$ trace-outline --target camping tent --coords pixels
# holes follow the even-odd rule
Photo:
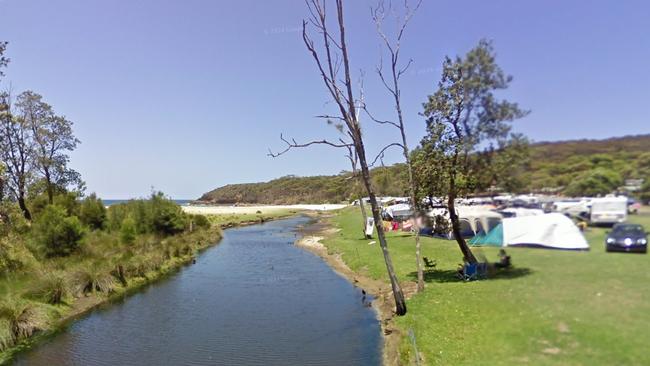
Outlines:
[[[530,216],[543,215],[544,211],[540,209],[533,209],[517,207],[511,207],[498,211],[508,217],[519,217]]]
[[[401,203],[386,207],[383,211],[388,215],[391,219],[400,221],[405,220],[412,216],[413,212],[411,206],[406,203]]]
[[[561,214],[555,213],[541,215],[509,218],[503,219],[502,223],[485,235],[475,237],[475,238],[469,242],[473,245],[506,246],[529,246],[558,249],[577,250],[588,250],[589,246],[586,240],[572,220]]]
[[[458,206],[456,209],[458,215],[461,234],[464,238],[474,237],[476,235],[483,235],[491,230],[501,222],[502,215],[494,211],[490,210],[491,206]],[[436,208],[427,213],[431,220],[435,221],[436,216],[440,216],[449,221],[449,214],[446,208]],[[450,221],[447,229],[450,231],[443,235],[450,239],[454,238],[451,230],[451,224]]]

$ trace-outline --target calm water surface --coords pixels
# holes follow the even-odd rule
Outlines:
[[[151,286],[119,303],[91,313],[48,341],[17,357],[16,363],[22,365],[334,365],[377,365],[381,363],[381,346],[380,327],[373,310],[363,305],[361,292],[335,273],[319,258],[293,245],[297,236],[295,229],[309,220],[301,217],[248,227],[226,230],[221,244],[201,254],[195,265],[187,267],[172,277]]]

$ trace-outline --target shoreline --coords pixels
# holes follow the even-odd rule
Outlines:
[[[222,238],[221,227],[214,227],[208,235],[215,236],[214,240],[205,240],[203,245],[197,249],[196,253],[188,254],[178,258],[173,258],[163,265],[159,270],[148,273],[146,277],[131,278],[127,286],[116,289],[113,293],[107,294],[94,293],[77,298],[62,312],[60,317],[48,329],[44,329],[10,348],[0,352],[0,366],[14,361],[16,355],[28,350],[62,331],[79,319],[104,306],[110,306],[115,303],[122,301],[146,287],[154,284],[178,272],[185,266],[190,265],[195,257],[208,249],[218,245]]]
[[[399,349],[401,338],[401,331],[394,325],[395,310],[395,304],[390,284],[380,280],[374,279],[354,271],[348,267],[339,253],[329,253],[327,248],[321,241],[338,232],[326,219],[332,215],[324,216],[308,215],[315,221],[299,230],[302,235],[294,244],[320,257],[336,273],[343,277],[354,286],[360,288],[373,296],[372,307],[375,311],[381,327],[382,347],[382,364],[386,366],[399,365],[400,361]],[[408,288],[413,287],[403,282],[403,287]]]
[[[105,306],[111,306],[125,300],[129,297],[145,288],[179,272],[185,266],[190,265],[196,256],[220,243],[223,237],[221,232],[227,229],[262,224],[266,222],[290,218],[305,213],[297,213],[291,215],[275,217],[264,217],[260,219],[217,225],[212,230],[218,229],[219,234],[215,241],[206,240],[205,245],[197,249],[196,253],[172,260],[164,268],[152,273],[146,278],[131,279],[127,287],[120,288],[113,293],[107,295],[95,294],[77,298],[61,316],[50,329],[46,329],[22,341],[18,344],[0,353],[0,366],[12,362],[17,354],[26,351],[62,331],[75,322],[93,311]]]

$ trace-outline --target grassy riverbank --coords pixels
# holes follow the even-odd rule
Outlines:
[[[153,193],[149,199],[132,200],[106,209],[101,201],[93,195],[80,200],[75,193],[64,193],[56,196],[53,205],[37,198],[29,203],[34,214],[32,222],[25,220],[14,207],[5,206],[0,227],[0,344],[0,363],[8,361],[13,353],[29,345],[34,339],[54,331],[69,320],[110,299],[126,294],[171,272],[193,259],[198,252],[219,241],[222,232],[218,225],[212,225],[205,216],[184,214],[180,207],[159,193]]]
[[[158,279],[186,264],[191,262],[197,253],[218,242],[222,234],[218,227],[208,229],[202,229],[168,238],[162,238],[150,235],[140,237],[135,243],[124,246],[100,236],[88,238],[97,245],[92,250],[102,254],[92,255],[85,253],[61,259],[56,259],[42,263],[35,272],[21,273],[4,277],[0,282],[0,294],[3,315],[9,315],[13,318],[0,323],[4,328],[0,330],[0,343],[6,348],[0,354],[0,364],[9,360],[14,353],[29,345],[31,336],[46,335],[71,319],[110,299],[122,296]],[[17,339],[10,331],[17,323],[27,331]],[[55,291],[61,291],[62,298],[60,302],[52,304],[51,297]],[[119,277],[118,266],[122,266],[124,277]]]
[[[24,266],[21,270],[0,277],[0,357],[0,364],[10,361],[13,354],[31,345],[35,339],[45,337],[71,320],[98,305],[133,292],[145,285],[153,282],[192,261],[197,253],[220,241],[222,228],[252,224],[294,216],[299,211],[286,209],[271,209],[249,213],[206,215],[208,226],[195,216],[188,216],[194,223],[194,231],[187,230],[171,236],[163,236],[155,234],[137,234],[126,242],[115,232],[100,230],[87,233],[81,244],[81,249],[70,256],[38,259],[29,253],[29,236],[15,237],[14,247],[18,247]],[[22,324],[26,331],[17,335],[12,330],[15,324]],[[56,291],[60,291],[62,298],[54,304],[51,297]],[[108,216],[119,216],[120,208],[114,207]],[[123,277],[118,272],[121,265]]]
[[[409,298],[407,316],[394,319],[394,325],[402,332],[401,359],[407,364],[414,364],[415,349],[409,331],[413,332],[417,349],[427,364],[618,364],[649,364],[650,356],[645,349],[650,340],[650,293],[648,289],[650,256],[643,255],[604,253],[604,229],[590,228],[586,235],[591,245],[590,252],[570,252],[523,248],[508,249],[515,267],[488,280],[466,283],[455,279],[455,271],[462,258],[455,242],[429,238],[423,238],[423,255],[436,260],[437,268],[426,272],[426,291]],[[330,219],[332,224],[341,230],[323,241],[330,253],[340,253],[347,265],[359,274],[388,282],[380,247],[361,237],[361,221],[358,209],[349,208]],[[399,279],[403,282],[415,280],[414,245],[412,235],[400,232],[388,234],[390,249]],[[650,229],[650,212],[646,211],[640,215],[630,217],[630,221],[641,223]],[[481,248],[474,251],[492,261],[496,261],[497,249]]]

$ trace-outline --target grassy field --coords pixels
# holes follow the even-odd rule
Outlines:
[[[515,268],[499,273],[489,280],[462,282],[455,278],[455,271],[462,258],[455,242],[429,238],[423,238],[423,255],[436,260],[436,270],[426,272],[426,291],[407,300],[408,314],[395,322],[405,335],[412,329],[418,350],[426,364],[454,365],[461,364],[499,365],[527,363],[538,365],[577,365],[650,364],[650,354],[646,349],[650,341],[650,259],[647,255],[608,253],[604,251],[605,228],[589,228],[586,234],[592,248],[587,253],[526,248],[509,248]],[[330,252],[338,252],[353,270],[374,278],[387,279],[380,248],[361,237],[361,219],[357,209],[343,210],[331,220],[342,230],[324,242]],[[403,233],[388,233],[389,245],[400,281],[415,281],[414,241],[411,235]],[[414,349],[411,340],[404,337],[400,354],[406,364],[415,364]],[[474,248],[475,253],[492,261],[497,261],[497,248]],[[630,221],[642,224],[650,230],[650,210],[630,217]]]

